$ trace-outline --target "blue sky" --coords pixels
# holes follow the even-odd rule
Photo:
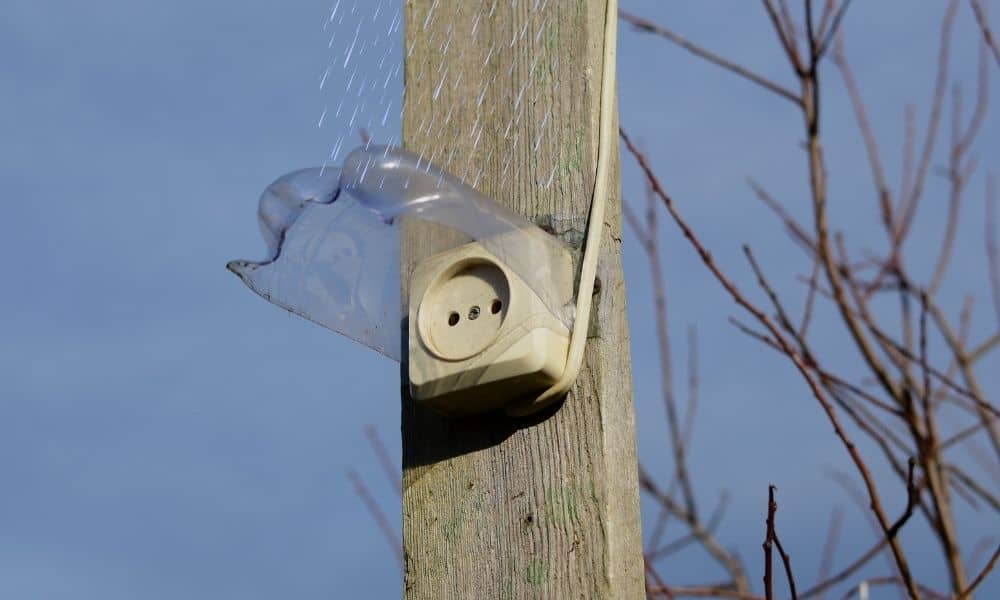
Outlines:
[[[398,368],[394,363],[259,300],[223,268],[227,260],[263,252],[255,220],[256,200],[265,186],[282,172],[322,162],[348,125],[335,119],[316,125],[327,100],[317,85],[331,53],[321,26],[330,2],[169,2],[108,0],[97,4],[7,0],[0,28],[0,54],[6,57],[0,85],[0,186],[7,195],[0,251],[6,257],[0,308],[0,483],[0,596],[19,598],[267,598],[394,597],[400,590],[398,566],[345,476],[351,467],[361,472],[394,521],[397,501],[364,440],[363,425],[373,423],[398,457]],[[849,467],[818,407],[788,363],[735,332],[725,319],[736,311],[668,222],[662,224],[677,368],[684,369],[684,331],[690,323],[699,329],[703,383],[691,461],[698,492],[707,506],[725,488],[733,500],[719,537],[740,550],[757,581],[767,483],[779,486],[779,523],[803,581],[812,581],[830,509],[843,505],[847,516],[838,565],[872,539],[866,520],[826,472]],[[743,182],[752,174],[803,219],[808,215],[800,118],[784,103],[655,39],[622,29],[620,55],[621,123],[640,138],[679,205],[741,287],[756,294],[739,246],[751,243],[771,277],[792,299],[803,296],[794,276],[809,269]],[[903,104],[914,101],[924,122],[944,1],[857,3],[848,18],[849,48],[894,180],[898,180]],[[621,1],[623,8],[666,22],[689,37],[791,85],[783,58],[757,3]],[[850,229],[849,247],[882,249],[869,174],[839,78],[829,69],[825,109],[833,224]],[[650,322],[652,315],[645,262],[627,237],[625,263],[629,291],[640,452],[650,468],[665,473],[669,465]],[[984,336],[995,330],[982,251],[983,178],[973,180],[945,298],[955,310],[965,292],[976,298],[974,330]],[[936,250],[944,207],[943,185],[934,181],[911,247],[916,262]],[[956,28],[956,77],[972,83],[977,32],[965,9]],[[916,565],[932,583],[944,580],[936,550],[917,528],[907,536]],[[819,318],[816,331],[833,362],[848,370],[857,366],[832,318]],[[977,151],[981,170],[1000,171],[1000,116],[988,115]],[[959,525],[970,549],[979,534],[1000,535],[995,517],[962,508]],[[677,556],[675,570],[712,581],[716,574],[696,552]],[[641,182],[630,160],[623,160],[625,198],[641,203]],[[980,365],[984,389],[998,389],[997,354]],[[884,493],[891,510],[902,505],[902,491],[889,484]],[[877,561],[871,573],[884,574],[888,565]]]

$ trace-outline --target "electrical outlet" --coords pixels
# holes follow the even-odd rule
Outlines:
[[[515,399],[541,392],[557,380],[565,368],[570,331],[549,309],[536,292],[508,267],[478,243],[470,243],[426,259],[417,265],[410,279],[408,365],[412,398],[442,413],[458,416],[493,410]],[[568,253],[564,252],[549,267],[559,273],[551,280],[572,282],[572,262]],[[548,290],[568,302],[572,297],[572,289]]]

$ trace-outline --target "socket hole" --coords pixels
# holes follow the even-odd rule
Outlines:
[[[481,310],[478,305],[470,308],[468,316],[469,320],[476,320],[480,316]]]
[[[503,305],[502,301],[498,299],[494,299],[491,305],[490,310],[492,314],[498,314],[502,309]]]
[[[448,322],[449,326],[456,326],[460,319],[460,315],[456,312],[451,312],[448,318]]]

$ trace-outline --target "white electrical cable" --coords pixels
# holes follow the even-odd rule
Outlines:
[[[559,380],[530,403],[508,405],[506,412],[514,416],[524,416],[535,412],[567,393],[578,377],[582,364],[589,326],[598,259],[600,254],[605,212],[610,185],[611,156],[617,136],[614,126],[614,115],[616,86],[617,0],[607,0],[606,19],[605,26],[597,169],[577,296],[576,313],[571,335],[565,368]]]

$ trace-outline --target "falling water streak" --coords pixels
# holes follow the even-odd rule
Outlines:
[[[514,126],[517,127],[520,123],[521,119],[524,114],[524,110],[517,112],[514,122]]]
[[[487,80],[484,84],[477,101],[477,108],[480,108],[483,103],[486,94],[491,81]]]
[[[360,22],[356,28],[354,37],[352,42],[347,52],[343,65],[344,68],[346,68],[350,60],[355,48],[358,38],[360,31],[361,25]]]
[[[483,13],[477,13],[473,21],[471,33],[472,39],[475,40],[477,36],[478,27]]]
[[[430,8],[429,9],[423,24],[422,30],[426,30],[429,24],[435,9],[438,4],[439,0],[434,0]]]
[[[492,18],[494,15],[495,11],[497,7],[497,0],[494,0],[494,2],[489,12],[488,17],[488,18]]]
[[[541,37],[548,24],[548,17],[546,17],[539,29],[533,41],[537,44]]]
[[[356,66],[353,72],[349,78],[345,88],[345,93],[350,91],[358,71],[358,67]]]
[[[442,87],[447,76],[448,71],[446,68],[445,71],[433,94],[432,98],[435,102],[437,100],[440,94]]]
[[[324,121],[328,111],[328,107],[324,107],[324,108],[318,122],[317,128],[322,128]]]
[[[514,154],[509,154],[504,164],[501,175],[501,180],[507,180],[507,174]]]
[[[555,165],[554,165],[550,173],[550,175],[547,182],[546,183],[543,187],[543,189],[547,189],[552,185],[557,168]]]
[[[394,47],[394,44],[390,42],[389,47],[387,48],[385,53],[381,59],[378,67],[380,71],[383,69],[385,62],[392,51]]]
[[[495,46],[496,45],[491,45],[491,46],[485,59],[483,63],[484,68],[488,63],[494,52]]]
[[[391,100],[386,108],[386,109],[381,122],[383,128],[386,124],[389,113],[392,106],[392,102]]]
[[[446,40],[443,47],[441,51],[443,56],[445,53],[446,55],[453,37],[453,36],[451,27],[449,27]]]
[[[401,12],[398,8],[395,14],[392,21],[390,24],[388,32],[390,34],[394,32],[398,21],[399,21],[401,16]]]
[[[361,174],[359,178],[359,184],[364,182],[364,180],[371,165],[372,161],[370,158],[369,160],[365,161],[364,167]]]
[[[380,0],[377,6],[373,16],[372,19],[373,24],[377,21],[380,11],[381,11],[383,2]]]
[[[457,90],[458,87],[463,77],[464,72],[459,72],[453,84],[452,85],[452,91]]]
[[[536,68],[541,57],[541,54],[536,54],[533,60],[529,69],[528,77],[529,81],[533,79]]]
[[[334,41],[336,38],[336,33],[337,35],[336,29],[331,36],[331,37],[328,44],[328,48],[332,48]]]
[[[344,137],[343,135],[338,138],[337,144],[336,142],[334,149],[331,153],[330,158],[332,161],[336,161],[338,157],[344,141]]]
[[[531,79],[529,79],[522,83],[521,87],[517,95],[516,100],[514,106],[514,110],[517,111],[521,104],[522,98],[523,100],[523,95]]]
[[[359,85],[358,88],[357,96],[360,98],[362,94],[365,90],[365,88],[367,81],[367,76],[365,76],[365,77]]]
[[[335,5],[334,5],[329,18],[327,22],[332,22],[335,17],[337,12],[339,9],[342,0],[336,0]]]
[[[319,87],[320,90],[324,90],[323,89],[328,78],[330,74],[331,68],[329,65],[326,69],[324,74],[321,79]]]
[[[432,152],[430,158],[427,162],[425,168],[425,174],[429,174],[429,172],[440,149],[436,147]]]
[[[542,121],[539,127],[539,132],[537,137],[533,145],[533,152],[537,152],[541,142],[547,122],[551,113],[551,108],[544,116]]]

